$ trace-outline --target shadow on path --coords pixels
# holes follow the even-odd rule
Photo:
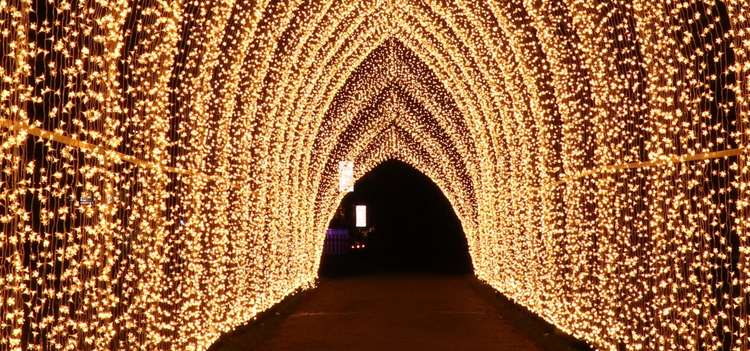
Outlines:
[[[253,350],[274,351],[323,351],[354,350],[358,351],[439,350],[585,350],[580,345],[558,333],[554,329],[503,298],[470,276],[410,275],[382,275],[340,279],[322,280],[317,288],[289,298],[256,321],[221,338],[211,349],[217,351]]]

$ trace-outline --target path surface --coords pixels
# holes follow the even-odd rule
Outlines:
[[[275,313],[277,321],[251,326],[252,332],[240,332],[224,341],[214,350],[313,351],[340,351],[457,350],[475,351],[484,350],[544,350],[532,340],[535,330],[522,332],[516,317],[506,311],[488,296],[479,291],[471,277],[453,276],[408,276],[373,276],[322,281],[319,287],[304,296],[287,311]]]

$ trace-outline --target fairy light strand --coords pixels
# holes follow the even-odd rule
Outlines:
[[[355,160],[355,175],[360,177],[387,159],[399,159],[422,171],[442,189],[463,224],[477,277],[564,331],[600,350],[750,350],[750,257],[747,148],[750,74],[750,6],[747,1],[541,0],[466,1],[322,0],[318,1],[168,0],[126,1],[0,0],[0,350],[206,350],[223,334],[246,323],[293,292],[314,286],[326,227],[342,196],[336,185],[338,160]]]

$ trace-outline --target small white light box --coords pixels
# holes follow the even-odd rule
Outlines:
[[[358,228],[363,228],[367,226],[367,209],[366,205],[356,205],[355,208],[355,226]]]
[[[338,167],[339,173],[339,192],[352,192],[354,189],[354,165],[353,161],[339,161]]]

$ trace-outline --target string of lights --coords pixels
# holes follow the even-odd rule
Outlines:
[[[294,292],[314,286],[326,228],[344,194],[338,190],[338,161],[353,160],[359,178],[387,159],[400,159],[430,176],[445,194],[462,223],[477,277],[556,326],[600,350],[750,350],[750,268],[748,134],[750,95],[750,5],[746,0],[596,0],[454,0],[136,1],[0,0],[0,350],[206,350],[222,335],[247,322]]]

